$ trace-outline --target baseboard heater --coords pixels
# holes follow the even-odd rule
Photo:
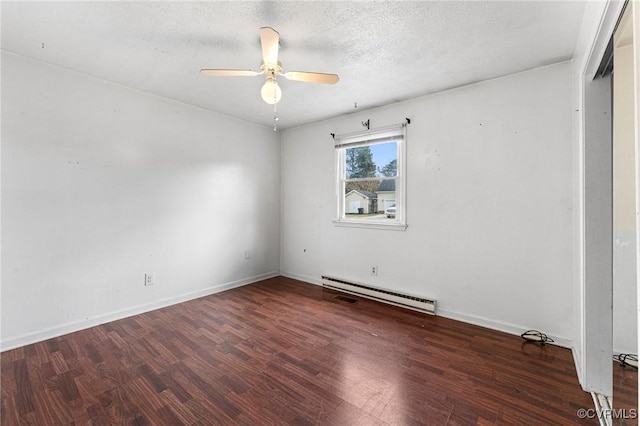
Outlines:
[[[388,290],[381,289],[326,276],[322,276],[322,286],[334,290],[345,292],[351,294],[368,298],[382,302],[430,314],[435,316],[436,301],[395,292]]]

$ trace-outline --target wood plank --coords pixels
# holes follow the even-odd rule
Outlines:
[[[630,414],[634,413],[637,414],[638,388],[638,370],[631,367],[614,362],[613,369],[614,376],[613,389],[613,408],[620,415],[613,418],[613,424],[617,426],[638,426],[638,417]]]
[[[361,425],[408,424],[442,425],[553,424],[598,424],[597,419],[578,419],[577,409],[594,407],[590,395],[580,390],[570,351],[559,347],[526,344],[517,336],[361,299],[353,305],[334,299],[335,292],[284,277],[278,277],[4,352],[1,357],[1,425],[97,424],[184,425],[234,424],[292,424]],[[630,410],[638,395],[631,390],[637,385],[637,372],[627,369],[617,379],[627,390],[616,398]]]

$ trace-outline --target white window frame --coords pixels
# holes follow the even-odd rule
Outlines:
[[[382,128],[335,136],[336,186],[336,197],[337,201],[335,226],[340,226],[377,229],[398,230],[403,231],[407,228],[406,217],[406,124],[403,123]],[[345,213],[345,195],[344,191],[346,179],[345,158],[347,149],[362,146],[372,145],[387,142],[396,142],[397,150],[397,168],[395,200],[396,204],[396,215],[395,219],[374,220],[370,219],[349,219]],[[361,180],[372,180],[375,178],[364,178]]]

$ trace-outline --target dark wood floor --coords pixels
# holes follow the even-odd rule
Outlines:
[[[633,426],[638,425],[637,411],[638,407],[638,371],[631,367],[624,367],[620,364],[614,361],[613,370],[613,405],[614,413],[612,413],[614,426]]]
[[[363,299],[353,304],[333,298],[337,293],[282,277],[272,279],[1,353],[2,405],[2,425],[45,425],[62,424],[87,425],[134,424],[138,425],[283,424],[367,425],[392,424],[456,425],[599,424],[595,419],[579,419],[576,413],[579,408],[594,408],[590,395],[580,390],[570,350],[521,342],[521,338],[439,317],[433,317]]]

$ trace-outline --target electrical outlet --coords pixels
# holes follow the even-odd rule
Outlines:
[[[246,261],[251,259],[251,251],[247,250],[246,249],[244,257]]]
[[[155,284],[153,273],[146,273],[145,276],[145,286],[150,286]]]
[[[371,275],[376,276],[378,275],[378,269],[377,265],[372,265],[371,268]]]

